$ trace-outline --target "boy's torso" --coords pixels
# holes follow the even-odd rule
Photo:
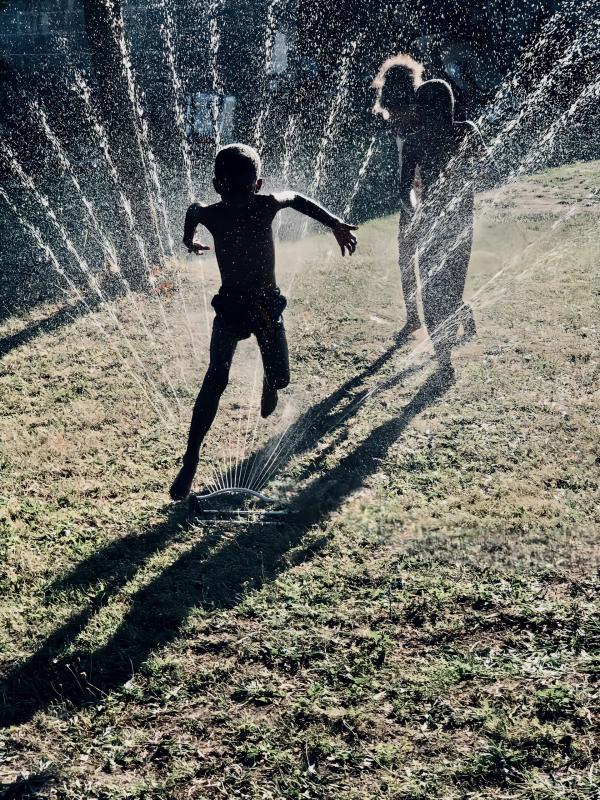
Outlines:
[[[240,207],[233,206],[222,201],[203,208],[198,221],[206,227],[213,236],[216,257],[220,271],[223,287],[239,290],[251,290],[275,286],[275,255],[272,228],[273,219],[278,209],[275,199],[272,195],[253,195],[247,205]]]

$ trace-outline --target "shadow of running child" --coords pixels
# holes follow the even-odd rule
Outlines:
[[[109,641],[91,652],[75,648],[74,652],[65,653],[92,618],[120,588],[130,581],[152,556],[180,537],[188,543],[191,531],[182,527],[186,514],[181,507],[171,508],[167,521],[139,535],[133,535],[109,545],[49,588],[49,596],[61,592],[96,588],[96,593],[88,605],[52,634],[33,655],[10,671],[1,685],[0,724],[4,726],[25,723],[36,713],[54,703],[65,704],[68,710],[99,702],[110,692],[121,687],[135,674],[154,651],[174,640],[191,611],[198,608],[209,610],[234,607],[249,589],[257,589],[286,569],[285,553],[301,544],[308,530],[320,524],[374,472],[380,468],[380,461],[414,418],[443,395],[447,387],[434,375],[425,381],[410,401],[397,416],[374,429],[362,443],[342,459],[333,470],[316,478],[293,499],[294,523],[275,528],[253,523],[241,526],[234,537],[223,540],[221,527],[207,528],[201,540],[187,548],[176,560],[133,596],[129,609]],[[324,544],[323,540],[306,553],[307,557]]]

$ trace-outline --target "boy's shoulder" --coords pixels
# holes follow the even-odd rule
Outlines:
[[[273,192],[275,193],[255,194],[253,204],[254,209],[260,213],[264,213],[269,216],[274,214],[281,209],[292,202],[294,195],[290,192]]]
[[[255,198],[259,205],[267,209],[271,209],[283,205],[287,202],[291,202],[293,196],[293,192],[272,192],[274,193],[257,194]]]
[[[196,218],[200,219],[207,215],[211,214],[217,209],[221,202],[210,203],[212,204],[206,204],[198,202],[192,202],[189,208],[189,212],[193,213]]]

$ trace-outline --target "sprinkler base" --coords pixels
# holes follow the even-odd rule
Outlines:
[[[197,493],[190,495],[189,502],[190,511],[194,517],[200,520],[227,521],[239,524],[251,522],[269,523],[273,524],[287,520],[290,516],[290,510],[284,502],[271,498],[259,492],[241,487],[233,487],[207,493]]]

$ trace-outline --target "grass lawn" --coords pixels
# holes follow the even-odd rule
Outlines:
[[[599,202],[589,195],[600,179],[599,162],[554,170],[480,200],[467,296],[472,298],[479,336],[455,350],[456,384],[440,387],[424,331],[402,343],[393,338],[403,321],[395,248],[395,218],[381,219],[361,227],[358,254],[342,260],[328,235],[279,246],[280,283],[290,300],[286,314],[294,379],[273,419],[258,422],[260,374],[254,342],[241,342],[221,410],[202,455],[198,484],[246,483],[290,502],[292,512],[283,524],[200,520],[185,506],[166,503],[193,403],[208,358],[205,301],[218,286],[213,262],[185,261],[163,281],[183,281],[181,293],[128,298],[83,315],[75,299],[69,308],[43,307],[0,328],[0,588],[0,789],[6,798],[317,799],[579,800],[598,797],[600,629],[598,586],[600,511]]]

